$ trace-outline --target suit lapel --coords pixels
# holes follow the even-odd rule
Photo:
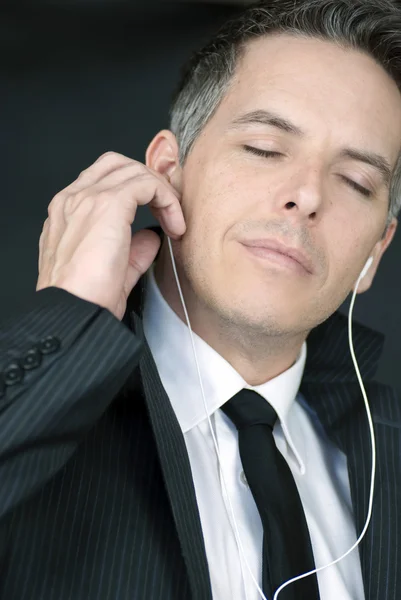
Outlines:
[[[143,349],[139,366],[139,373],[135,372],[132,387],[140,386],[143,391],[154,436],[166,488],[188,575],[193,600],[212,600],[212,594],[207,559],[189,459],[183,435],[168,397],[161,382],[152,354],[144,336],[141,317],[143,309],[145,290],[145,281],[143,276],[130,296],[123,321],[131,328],[142,341]]]
[[[356,323],[353,328],[354,332],[354,348],[372,413],[376,440],[377,462],[372,518],[366,534],[358,547],[366,599],[372,600],[401,598],[401,571],[398,567],[401,557],[397,558],[401,537],[401,493],[399,483],[401,471],[401,452],[400,411],[395,409],[400,403],[394,391],[374,381],[370,381],[377,367],[384,340],[384,336]],[[372,456],[369,428],[363,397],[348,350],[348,334],[345,318],[337,312],[331,319],[311,333],[308,343],[308,357],[301,389],[302,394],[317,414],[329,437],[346,455],[357,537],[361,534],[367,517],[370,488]],[[394,421],[388,419],[393,413]]]

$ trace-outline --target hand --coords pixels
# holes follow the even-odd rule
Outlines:
[[[132,235],[131,228],[138,206],[147,204],[167,235],[176,240],[184,234],[186,227],[181,207],[179,194],[163,176],[141,163],[115,152],[107,152],[92,165],[81,173],[77,179],[53,198],[48,207],[48,217],[44,223],[39,242],[39,273],[36,291],[52,286],[62,288],[79,297],[108,309],[120,320],[124,316],[128,296],[140,277],[152,264],[160,246],[160,238],[154,231],[142,230]]]

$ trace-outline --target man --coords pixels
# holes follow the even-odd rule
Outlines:
[[[159,132],[146,150],[146,166],[114,152],[106,153],[52,200],[40,240],[38,290],[24,312],[4,322],[1,330],[0,467],[1,600],[250,599],[273,596],[281,582],[336,560],[357,541],[367,518],[371,467],[369,428],[361,392],[349,353],[346,320],[336,311],[354,287],[369,256],[374,262],[360,282],[357,293],[367,291],[396,230],[400,202],[401,76],[401,12],[388,0],[308,0],[296,2],[270,1],[244,11],[190,61],[173,103],[171,129]],[[395,391],[373,381],[384,337],[354,323],[356,353],[372,411],[377,445],[377,472],[372,519],[360,546],[342,561],[283,589],[278,598],[367,599],[401,598],[399,559],[401,511],[400,403]],[[148,203],[171,243],[195,341],[206,405],[203,401],[186,318],[175,280],[166,235],[147,229],[130,236],[137,207]],[[256,425],[249,435],[234,423],[233,398],[260,399],[274,416],[273,438],[265,423]],[[273,470],[264,445],[249,459],[248,446],[264,436],[278,473]],[[289,498],[291,506],[275,529],[270,519]],[[257,477],[264,484],[271,485],[260,503]],[[221,455],[218,461],[208,418]],[[296,523],[285,538],[286,520]],[[300,562],[291,564],[294,548]]]

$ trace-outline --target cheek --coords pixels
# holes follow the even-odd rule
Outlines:
[[[344,227],[342,234],[332,238],[333,242],[328,260],[327,287],[332,290],[335,297],[339,293],[339,303],[345,300],[352,290],[358,279],[360,273],[363,267],[363,260],[368,256],[370,249],[366,241],[366,237],[363,239],[356,233],[351,230]],[[336,238],[337,244],[333,243]]]
[[[193,182],[187,187],[183,196],[183,209],[187,224],[188,232],[193,238],[207,239],[214,245],[219,243],[224,235],[236,222],[241,221],[246,213],[246,201],[245,194],[240,190],[239,185],[224,173],[219,172],[212,175],[207,174],[198,182],[198,186]]]

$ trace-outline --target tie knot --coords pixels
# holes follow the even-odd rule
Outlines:
[[[263,424],[269,426],[272,430],[277,419],[277,414],[273,407],[259,394],[253,390],[243,389],[227,401],[221,408],[234,424],[238,430],[255,425]]]

